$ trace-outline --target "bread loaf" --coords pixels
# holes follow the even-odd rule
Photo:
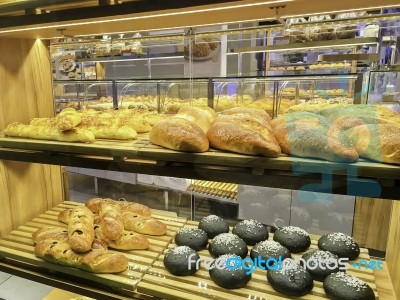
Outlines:
[[[167,228],[165,224],[157,220],[150,218],[143,218],[136,214],[129,212],[124,211],[122,214],[125,229],[128,230],[134,231],[138,233],[158,236],[166,234]]]
[[[124,225],[122,219],[121,210],[118,204],[106,201],[101,203],[100,206],[99,216],[101,229],[102,229],[103,236],[107,239],[112,240],[116,240],[120,238],[124,231]]]
[[[58,216],[58,220],[63,223],[68,224],[68,220],[71,214],[72,210],[73,209],[68,209],[61,211]]]
[[[178,110],[178,114],[194,114],[192,115],[196,118],[198,115],[205,116],[209,121],[211,123],[215,120],[216,116],[216,114],[214,110],[212,108],[208,107],[184,106]]]
[[[71,248],[68,243],[49,239],[41,241],[35,246],[34,252],[36,256],[50,262],[66,266],[78,268],[89,272],[98,273],[117,273],[125,271],[128,266],[128,259],[122,254],[110,253],[103,249],[95,249],[83,254],[76,254]]]
[[[66,142],[79,142],[90,143],[94,142],[95,138],[94,134],[88,130],[84,130],[76,128],[66,131],[60,131],[54,126],[49,127],[47,126],[27,125],[15,122],[8,125],[4,132],[6,136],[20,137],[36,139],[45,140],[50,140]]]
[[[325,159],[330,161],[345,162],[354,162],[358,160],[358,154],[352,142],[334,126],[326,126],[322,121],[317,118],[313,119],[301,119],[297,120],[294,118],[291,120],[284,116],[274,119],[272,123],[274,130],[274,134],[281,148],[283,153],[294,156]]]
[[[158,122],[153,127],[150,133],[149,138],[152,143],[169,149],[186,152],[206,152],[209,148],[209,142],[205,133],[199,126],[192,122],[182,118],[172,117]]]
[[[69,215],[68,222],[68,230],[69,242],[72,249],[73,250],[78,253],[82,253],[86,252],[90,250],[94,239],[94,220],[93,213],[87,208],[83,206],[72,209]]]
[[[255,155],[262,155],[268,157],[279,157],[281,150],[276,140],[272,137],[268,139],[263,138],[259,133],[240,125],[226,122],[215,122],[211,127],[207,133],[210,144],[213,148],[244,154]]]
[[[66,108],[59,113],[55,119],[56,120],[57,128],[61,131],[71,130],[72,129],[79,125],[81,121],[81,116],[75,109],[71,108]]]
[[[350,129],[346,133],[353,142],[357,150],[358,154],[362,157],[376,161],[387,163],[400,164],[400,126],[388,124],[372,124],[368,125],[363,125]]]
[[[232,108],[224,111],[220,113],[222,114],[230,115],[237,114],[244,114],[252,116],[258,116],[262,118],[266,121],[268,122],[271,121],[271,117],[263,110],[255,108],[237,107]]]
[[[54,240],[68,242],[68,231],[65,229],[58,227],[44,227],[32,233],[32,238],[35,244],[47,239],[52,239]]]
[[[102,233],[100,225],[95,225],[94,229],[96,234],[96,239],[101,240],[110,248],[114,249],[123,250],[141,250],[148,249],[149,245],[149,242],[146,237],[138,233],[126,231],[124,231],[122,235],[118,239],[113,241],[105,238]]]
[[[232,115],[220,115],[216,118],[215,122],[226,122],[240,125],[244,127],[252,130],[260,134],[264,138],[268,140],[271,139],[275,139],[272,133],[272,127],[270,123],[264,119],[256,116],[251,116],[244,114],[236,114]]]
[[[190,106],[187,106],[185,107],[180,108],[178,112],[174,118],[182,118],[186,120],[190,121],[194,123],[202,129],[205,134],[211,125],[211,122],[207,114],[199,108]]]
[[[137,203],[126,201],[116,201],[111,199],[105,198],[107,199],[97,198],[93,198],[88,200],[85,204],[93,213],[98,213],[100,209],[100,204],[104,202],[108,202],[118,204],[122,211],[129,211],[135,213],[143,217],[150,217],[151,215],[151,210],[149,207],[139,203]]]

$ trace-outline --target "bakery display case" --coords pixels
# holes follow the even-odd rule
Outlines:
[[[142,36],[117,35],[122,25],[116,18],[127,3],[101,4],[111,10],[107,25],[90,21],[105,7],[94,10],[82,24],[75,23],[77,45],[63,46],[56,56],[49,55],[47,41],[29,38],[0,39],[0,46],[5,54],[0,59],[0,76],[8,86],[0,91],[2,121],[0,125],[0,204],[4,211],[0,229],[0,270],[97,299],[310,299],[344,299],[342,291],[354,293],[353,299],[394,300],[399,293],[398,253],[400,220],[399,139],[400,116],[383,105],[359,105],[361,75],[349,71],[342,74],[332,64],[349,62],[326,61],[335,72],[303,75],[302,70],[286,70],[285,76],[221,77],[229,69],[221,58],[236,55],[212,52],[222,49],[231,28],[227,25],[217,39],[208,39],[209,32],[199,36],[186,26],[190,41],[164,44],[171,52],[150,53],[147,44],[161,43],[158,36],[150,37],[143,31]],[[299,266],[287,271],[257,268],[245,275],[246,267],[230,270],[227,266],[210,270],[207,266],[211,259],[253,259],[263,252],[276,250],[295,259],[339,257],[349,260],[346,272],[321,273]],[[361,44],[376,46],[375,27],[370,28],[370,36],[362,35],[351,24],[340,24],[333,29],[325,25],[298,33],[291,32],[286,45],[262,45],[266,63],[273,53],[287,51],[286,47],[333,49],[354,40],[358,51]],[[179,22],[189,22],[181,3],[158,4],[157,11],[168,8],[168,19],[162,19],[156,14],[147,19],[148,2],[133,2],[142,11],[123,19],[133,30],[162,27],[178,40],[185,39],[174,31]],[[371,73],[369,96],[396,97],[397,73],[377,74]],[[64,167],[102,172],[94,187],[85,185],[91,178],[69,172]],[[248,64],[251,75],[256,59],[252,49],[241,50],[236,66]],[[216,68],[220,75],[194,79],[194,67],[202,64]],[[202,15],[208,25],[216,7],[220,19],[226,7],[215,3]],[[254,32],[270,34],[268,29],[247,29],[244,34],[251,47],[255,47]],[[190,253],[202,261],[198,270],[187,259]],[[197,41],[196,55],[186,55],[192,40]],[[303,283],[304,289],[290,289],[294,278]],[[45,34],[60,35],[51,21]],[[239,17],[232,13],[218,21],[218,25]],[[198,6],[188,17],[199,23]],[[251,4],[246,2],[238,15],[242,15]],[[69,32],[61,32],[63,41],[69,39]],[[278,10],[271,10],[277,20],[281,19]],[[232,34],[240,36],[240,24]],[[99,37],[93,40],[85,37],[95,34]],[[191,70],[185,78],[185,65]],[[282,23],[270,26],[283,29]],[[284,58],[285,68],[292,67]],[[37,16],[26,17],[27,23]],[[103,34],[105,28],[114,34]]]
[[[400,75],[400,71],[371,71],[369,74],[367,101],[368,104],[377,104],[389,107],[394,110],[398,112],[400,111]]]

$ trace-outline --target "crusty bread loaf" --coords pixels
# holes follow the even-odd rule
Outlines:
[[[264,119],[256,116],[250,116],[247,114],[241,114],[225,115],[221,114],[216,118],[215,122],[226,122],[240,125],[244,127],[252,130],[258,133],[267,140],[271,138],[275,139],[272,134],[272,127],[270,123]]]
[[[73,108],[66,108],[59,113],[55,119],[57,126],[57,128],[61,131],[71,130],[72,129],[79,125],[81,121],[81,114],[80,114]]]
[[[261,135],[253,130],[237,124],[224,122],[215,122],[211,127],[207,133],[210,144],[213,148],[244,154],[255,155],[262,155],[268,157],[279,157],[281,150],[276,140],[272,136],[268,139],[263,138]]]
[[[86,252],[90,250],[94,239],[94,220],[93,213],[89,209],[84,206],[73,208],[69,215],[68,222],[68,230],[69,242],[72,249],[73,250],[78,253],[82,253]]]
[[[128,259],[122,254],[110,253],[103,249],[95,249],[83,254],[78,254],[73,251],[68,243],[49,239],[41,241],[35,246],[34,252],[36,256],[53,263],[78,268],[89,272],[98,273],[117,273],[125,271],[128,266]]]
[[[174,118],[182,118],[189,121],[193,122],[202,129],[205,134],[207,131],[210,127],[212,122],[210,120],[207,114],[199,108],[190,106],[185,106],[187,107],[182,107],[178,112]]]
[[[100,206],[102,202],[107,202],[114,203],[118,204],[123,211],[129,211],[133,213],[135,213],[143,217],[150,217],[151,215],[151,210],[149,207],[142,204],[133,202],[125,201],[117,201],[107,198],[93,198],[86,201],[85,205],[94,213],[98,213],[100,209]]]
[[[387,163],[400,164],[400,126],[388,124],[371,124],[369,125],[362,125],[351,129],[346,132],[356,147],[357,151],[361,157],[367,158],[375,161]]]
[[[47,126],[27,125],[15,122],[8,125],[4,131],[5,136],[21,137],[44,140],[50,140],[66,142],[77,142],[90,143],[94,142],[95,138],[94,134],[90,131],[76,128],[66,131],[62,131],[58,130],[56,126]]]
[[[58,215],[58,220],[63,223],[68,224],[68,220],[71,214],[72,210],[73,209],[68,209],[61,211]]]
[[[143,218],[138,215],[128,211],[123,211],[122,216],[123,220],[125,229],[128,230],[134,231],[138,233],[157,236],[166,234],[167,228],[165,224],[160,221],[150,218]]]
[[[263,110],[255,108],[243,107],[235,107],[230,109],[222,111],[221,114],[226,114],[230,115],[235,114],[247,114],[253,116],[258,116],[262,118],[266,121],[271,121],[271,117]]]
[[[178,110],[178,114],[183,114],[187,113],[188,114],[192,114],[193,112],[193,116],[196,118],[199,115],[203,116],[203,115],[207,117],[211,124],[215,119],[216,118],[216,114],[214,110],[212,108],[208,107],[185,106],[183,106]]]
[[[107,239],[112,240],[117,240],[123,234],[124,230],[124,225],[122,219],[121,210],[118,204],[106,201],[101,203],[100,206],[99,216],[101,229],[102,229],[103,236]]]
[[[95,233],[96,239],[103,241],[109,248],[121,250],[141,250],[148,249],[149,245],[148,239],[144,236],[138,233],[128,231],[124,231],[124,233],[118,239],[113,241],[105,238],[102,233],[100,225],[95,225],[94,230],[95,228]]]
[[[209,142],[205,133],[199,126],[192,122],[182,118],[172,117],[158,122],[153,127],[150,133],[149,138],[152,143],[169,149],[187,152],[206,152],[209,148]]]
[[[51,239],[59,241],[63,241],[67,242],[68,240],[68,232],[66,229],[59,227],[44,227],[32,233],[32,238],[35,244],[39,242],[47,239]]]
[[[283,153],[294,156],[325,159],[325,160],[341,162],[354,162],[358,160],[358,154],[352,142],[344,134],[340,135],[340,131],[334,126],[328,126],[323,122],[317,118],[301,119],[295,119],[289,120],[285,115],[274,120],[272,123],[274,130],[274,134],[281,148]]]

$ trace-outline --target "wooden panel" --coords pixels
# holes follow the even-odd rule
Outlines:
[[[199,299],[203,300],[208,299],[264,299],[274,300],[295,299],[301,299],[316,300],[329,299],[322,288],[322,282],[314,281],[314,287],[310,294],[298,298],[292,297],[288,297],[274,290],[271,285],[267,282],[265,272],[257,268],[252,274],[252,278],[245,288],[230,290],[225,289],[218,286],[210,279],[208,271],[201,265],[201,269],[191,276],[175,276],[169,273],[165,268],[163,264],[164,255],[167,250],[176,246],[172,242],[164,252],[153,265],[148,272],[139,283],[137,288],[138,292],[146,293],[158,297],[168,299]],[[374,291],[376,295],[376,299],[386,299],[378,297],[378,290],[375,281],[374,271],[370,270],[349,269],[347,273],[354,275],[368,283]],[[368,261],[370,258],[367,249],[361,249],[360,259],[364,259]],[[198,252],[201,258],[210,258],[209,250],[202,250]],[[316,249],[318,236],[311,236],[312,242],[310,249]],[[198,227],[198,222],[188,221],[183,227]],[[299,257],[304,253],[300,253],[292,256]],[[161,282],[160,277],[163,278]]]
[[[46,46],[39,40],[0,39],[0,89],[0,131],[10,122],[26,122],[35,117],[54,116],[54,105],[52,97],[52,91],[49,54]],[[0,204],[2,208],[3,216],[0,226],[0,235],[4,235],[28,220],[34,215],[45,211],[63,200],[63,194],[60,167],[30,164],[5,161],[0,161],[0,185],[1,195]]]
[[[400,250],[399,252],[400,244],[400,202],[396,200],[393,204],[390,225],[390,230],[388,239],[387,252],[386,258],[389,272],[395,293],[398,300],[400,297]]]
[[[357,197],[356,202],[353,229],[353,236],[355,239],[361,246],[376,250],[385,251],[387,243],[389,231],[390,216],[392,207],[392,202],[384,199],[376,199],[361,197]]]

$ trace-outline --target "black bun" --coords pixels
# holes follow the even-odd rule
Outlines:
[[[245,241],[247,245],[254,245],[257,243],[268,239],[269,234],[266,226],[259,222],[251,219],[252,220],[244,220],[236,224],[231,232],[237,235]]]
[[[354,260],[359,257],[360,251],[359,245],[355,242],[353,238],[345,234],[341,233],[331,233],[323,236],[319,239],[318,244],[319,249],[323,250],[328,251],[342,258],[347,258],[350,260]]]
[[[186,246],[179,246],[170,250],[165,254],[164,259],[164,265],[167,270],[171,273],[175,275],[181,276],[185,276],[194,274],[197,270],[196,263],[200,258],[196,251]],[[191,260],[190,267],[189,266],[189,256],[192,256]]]
[[[229,227],[227,223],[221,218],[215,215],[210,215],[205,217],[200,221],[200,222],[198,226],[199,228],[204,230],[207,234],[209,239],[213,238],[219,234],[224,233],[228,233],[229,231]]]
[[[175,243],[179,246],[187,246],[195,250],[195,251],[199,251],[206,248],[208,243],[208,237],[205,231],[201,229],[197,228],[183,228],[176,234],[175,239]]]
[[[336,300],[375,300],[375,295],[373,291],[370,286],[363,281],[356,277],[342,272],[337,272],[339,273],[334,273],[326,277],[323,284],[323,287],[329,299]]]
[[[307,265],[307,271],[310,273],[314,280],[322,281],[330,274],[338,272],[340,267],[338,263],[339,257],[336,255],[328,251],[318,250],[311,250],[304,254],[302,257],[305,261]]]
[[[298,227],[292,226],[287,226],[285,227],[281,227],[276,230],[274,234],[274,240],[278,242],[282,245],[286,247],[291,253],[297,253],[302,252],[308,249],[311,244],[311,240],[309,234],[304,230]]]
[[[312,290],[313,286],[313,280],[311,275],[304,268],[299,265],[292,262],[292,269],[268,270],[267,275],[268,281],[275,290],[285,295],[290,296],[302,296],[308,294]]]
[[[250,257],[254,260],[255,258],[262,257],[260,258],[266,261],[271,258],[276,259],[274,260],[279,260],[279,257],[281,257],[282,261],[287,258],[291,258],[291,255],[288,249],[277,242],[275,241],[271,241],[267,240],[256,244],[252,249],[250,253]]]
[[[248,250],[246,243],[242,239],[236,235],[231,233],[222,233],[217,236],[210,242],[209,247],[209,251],[211,255],[215,258],[225,254],[232,254],[242,257],[240,258],[244,258],[247,256]]]
[[[237,266],[232,270],[226,267],[226,259],[232,258],[238,261],[241,261],[241,258],[235,255],[230,254],[226,254],[219,257],[216,261],[221,260],[220,262],[216,262],[215,264],[219,264],[222,266],[219,268],[215,267],[210,269],[209,273],[212,280],[219,286],[228,289],[232,289],[241,288],[245,286],[250,281],[251,277],[251,273],[247,274],[249,271],[244,269]]]

